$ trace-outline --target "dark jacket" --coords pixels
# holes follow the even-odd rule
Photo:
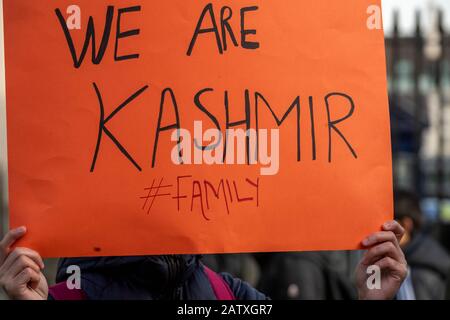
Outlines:
[[[348,300],[357,298],[357,292],[353,282],[353,276],[354,270],[361,256],[360,252],[348,252],[338,251],[336,252],[315,252],[285,253],[275,254],[267,265],[263,270],[263,274],[259,288],[265,292],[269,292],[273,299],[306,300]]]
[[[59,264],[56,282],[63,282],[71,275],[67,273],[67,268],[72,265],[80,266],[81,271],[81,286],[88,299],[95,300],[216,300],[215,295],[208,278],[205,273],[199,256],[188,255],[184,256],[176,256],[119,257],[93,258],[61,259]],[[227,274],[220,274],[228,285],[238,300],[263,300],[267,297],[246,283]]]
[[[422,234],[417,234],[412,240],[404,249],[405,256],[411,271],[411,276],[416,298],[418,300],[439,300],[445,298],[446,290],[446,282],[448,279],[450,268],[450,257],[443,247],[429,236]]]

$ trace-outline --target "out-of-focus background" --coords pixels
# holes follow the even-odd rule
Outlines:
[[[395,217],[405,228],[407,232],[402,244],[409,266],[408,286],[403,286],[398,295],[397,299],[443,299],[449,297],[450,247],[450,0],[383,0],[383,10],[386,41],[387,69],[389,82],[395,190]],[[237,255],[207,256],[204,261],[217,271],[226,271],[243,278],[276,299],[348,299],[357,298],[352,275],[355,266],[362,252],[314,252],[305,253]],[[7,171],[3,47],[3,20],[0,14],[0,234],[7,229]],[[47,276],[51,283],[54,279],[55,261],[47,261]]]

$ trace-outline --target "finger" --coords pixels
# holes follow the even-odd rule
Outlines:
[[[45,266],[42,259],[39,254],[35,251],[27,248],[16,248],[9,254],[2,266],[2,269],[6,270],[10,268],[11,266],[15,261],[17,259],[22,256],[25,256],[31,259],[32,259],[42,270]]]
[[[14,286],[19,287],[17,286],[25,285],[33,289],[37,288],[41,279],[40,274],[40,273],[31,268],[25,268],[15,277],[14,277],[12,281]]]
[[[0,242],[0,250],[2,250],[6,251],[19,239],[23,236],[24,236],[26,232],[26,228],[24,227],[20,227],[16,229],[10,230]]]
[[[368,247],[374,246],[381,243],[386,242],[391,242],[399,248],[399,244],[396,236],[393,232],[389,231],[381,231],[371,235],[362,242],[363,246]]]
[[[405,261],[402,252],[391,242],[384,242],[373,247],[369,249],[366,253],[363,258],[363,264],[368,265],[373,265],[376,261],[380,260],[385,257],[390,257],[397,261],[401,262]]]
[[[9,276],[14,277],[18,275],[20,273],[25,269],[30,268],[37,272],[41,272],[39,267],[33,260],[26,256],[20,256],[20,257],[16,259],[14,263],[11,266],[6,272]]]
[[[386,231],[390,231],[394,233],[398,241],[399,242],[400,242],[405,232],[404,228],[396,221],[394,220],[392,221],[386,222],[383,226],[383,230]]]
[[[389,257],[384,257],[384,258],[374,263],[374,265],[377,265],[381,270],[382,271],[389,271],[393,276],[397,276],[398,280],[402,280],[406,277],[407,273],[407,267],[406,265],[395,260]]]

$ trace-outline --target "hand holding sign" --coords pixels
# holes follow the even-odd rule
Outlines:
[[[9,231],[0,242],[0,290],[4,290],[9,298],[19,300],[46,300],[48,293],[48,286],[45,278],[41,271],[45,267],[42,259],[38,253],[27,248],[12,248],[16,241],[25,235],[26,231],[25,227],[21,227],[16,229]]]

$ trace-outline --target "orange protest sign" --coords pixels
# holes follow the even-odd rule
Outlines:
[[[8,147],[11,226],[27,225],[29,232],[20,244],[37,250],[44,256],[89,256],[357,249],[362,239],[392,217],[391,155],[384,44],[379,0],[317,1],[180,1],[106,0],[50,1],[4,0]]]

